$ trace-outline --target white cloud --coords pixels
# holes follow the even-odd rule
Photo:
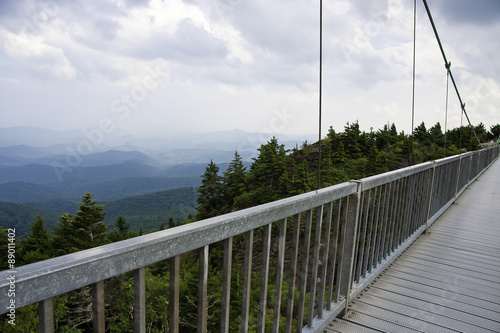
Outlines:
[[[60,79],[73,79],[76,75],[76,70],[67,58],[65,57],[64,50],[48,45],[39,37],[30,37],[12,33],[2,29],[0,32],[4,41],[3,46],[4,52],[9,56],[35,72],[47,76],[51,76]]]
[[[66,117],[72,103],[78,106],[73,122],[69,116],[67,126],[76,127],[95,120],[84,120],[85,111],[97,118],[109,111],[109,104],[122,93],[127,93],[143,79],[146,67],[170,69],[170,77],[162,88],[152,92],[125,126],[163,123],[210,128],[258,130],[268,125],[273,109],[285,107],[294,112],[296,118],[285,131],[309,133],[317,130],[319,58],[319,3],[314,0],[278,2],[259,0],[218,0],[84,1],[58,2],[29,35],[22,35],[24,23],[44,11],[41,0],[21,0],[14,5],[0,4],[0,23],[2,84],[20,82],[9,88],[12,94],[0,93],[0,97],[9,107],[30,109],[28,102],[21,103],[12,98],[21,94],[22,81],[35,88],[28,91],[38,103],[33,109],[45,109],[47,126],[59,118]],[[323,3],[323,88],[324,126],[341,129],[345,123],[358,119],[363,129],[382,126],[389,120],[408,133],[410,126],[413,31],[412,4],[404,0],[356,1],[336,0]],[[500,122],[500,117],[493,112],[499,100],[500,75],[497,58],[500,47],[496,32],[500,30],[500,15],[493,15],[498,6],[487,0],[480,0],[475,8],[463,0],[459,0],[451,11],[444,11],[444,1],[432,3],[431,8],[460,90],[467,105],[472,105],[478,78],[486,82],[491,94],[478,100],[475,109],[470,111],[474,122]],[[435,110],[443,110],[446,73],[441,55],[421,3],[418,9],[416,122],[424,120],[430,126],[444,117]],[[66,94],[74,98],[63,103],[39,95],[44,89],[35,89],[49,81],[56,87],[64,86]],[[20,124],[24,119],[12,117],[7,124]],[[480,20],[481,15],[487,15],[485,22]],[[450,113],[450,119],[456,119],[455,113]]]

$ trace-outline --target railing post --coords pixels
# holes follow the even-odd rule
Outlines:
[[[146,332],[145,307],[145,267],[142,267],[135,270],[134,277],[134,299],[134,325],[136,333],[141,333]]]
[[[221,322],[221,333],[229,333],[230,311],[230,299],[232,263],[232,259],[233,237],[224,240],[223,268],[223,276],[221,302],[221,315],[222,313]]]
[[[97,333],[101,332],[105,332],[105,322],[104,299],[104,281],[100,281],[92,285],[92,296],[93,318],[93,332]]]
[[[207,292],[208,290],[208,268],[209,250],[209,246],[207,245],[199,250],[199,267],[198,290],[198,314],[197,333],[207,333],[208,304]]]
[[[54,317],[53,298],[49,298],[40,302],[38,307],[39,323],[39,327],[40,333],[54,333]]]
[[[360,200],[362,188],[362,182],[358,181],[354,181],[358,185],[356,193],[350,195],[347,199],[346,215],[341,249],[342,248],[340,264],[341,265],[340,270],[339,294],[345,298],[345,312],[350,301],[349,297],[352,281],[352,277],[354,269],[354,256],[356,245],[358,224],[359,220]]]
[[[179,333],[179,286],[180,256],[176,256],[169,259],[170,268],[169,291],[169,329],[171,333]]]

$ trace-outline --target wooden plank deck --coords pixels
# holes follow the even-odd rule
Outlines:
[[[342,318],[335,319],[323,332],[353,332],[357,333],[372,332],[500,332],[500,164],[498,160],[470,186],[452,206],[387,269],[349,305],[349,309]]]

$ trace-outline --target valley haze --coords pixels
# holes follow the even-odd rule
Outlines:
[[[32,127],[0,128],[0,220],[3,227],[16,227],[29,233],[29,224],[39,212],[46,218],[48,227],[55,225],[58,217],[63,213],[76,211],[83,193],[91,192],[97,201],[109,208],[124,206],[116,201],[128,199],[127,207],[146,202],[170,199],[180,194],[171,191],[192,188],[189,192],[182,192],[183,202],[178,202],[178,207],[173,207],[175,218],[179,220],[196,211],[196,188],[201,184],[201,177],[210,161],[217,163],[222,174],[237,150],[246,166],[250,165],[253,157],[257,156],[258,148],[274,136],[289,149],[299,146],[306,140],[314,141],[314,135],[307,136],[301,135],[294,136],[269,133],[251,133],[239,130],[199,133],[153,133],[141,136],[117,132],[99,134],[96,130],[70,131],[57,131]],[[110,218],[118,216],[119,212],[110,211],[105,221],[109,226],[115,222]],[[158,217],[158,225],[173,216]],[[24,220],[23,226],[19,225],[19,219]],[[139,228],[136,222],[133,227]]]

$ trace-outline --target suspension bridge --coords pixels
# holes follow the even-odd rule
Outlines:
[[[103,246],[0,272],[0,314],[9,313],[12,306],[9,290],[15,285],[15,309],[38,303],[40,332],[54,332],[54,297],[87,286],[92,288],[93,327],[95,332],[106,331],[104,292],[105,281],[124,273],[134,272],[134,303],[133,314],[136,332],[146,332],[146,300],[145,271],[147,266],[165,260],[170,261],[168,307],[170,332],[180,332],[179,311],[182,300],[179,295],[180,263],[184,254],[194,251],[199,257],[199,272],[196,326],[198,332],[207,332],[209,248],[218,242],[223,244],[221,292],[220,307],[220,332],[229,332],[229,323],[237,319],[241,332],[249,332],[251,314],[258,318],[256,332],[500,332],[500,232],[499,205],[500,165],[497,161],[500,150],[497,146],[421,164],[364,179],[352,181],[247,209]],[[244,239],[242,268],[243,286],[241,295],[231,295],[233,256],[233,243],[236,236]],[[425,0],[425,5],[445,61],[445,67],[459,98],[463,113],[468,117]],[[260,275],[259,304],[252,304],[250,280],[257,271]],[[241,298],[238,318],[230,318],[231,298]]]

